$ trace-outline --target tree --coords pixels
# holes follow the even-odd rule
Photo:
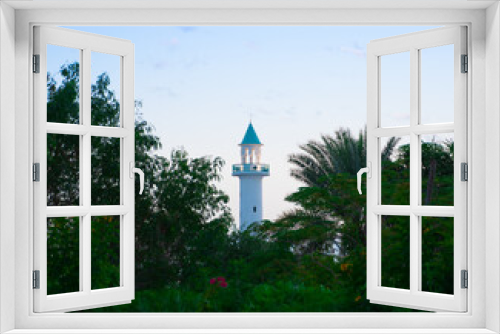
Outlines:
[[[154,287],[177,283],[190,274],[188,270],[180,270],[189,262],[196,266],[193,250],[203,248],[204,235],[210,235],[213,240],[226,236],[232,220],[227,196],[216,187],[224,163],[222,159],[205,157],[191,159],[184,150],[174,150],[169,158],[155,154],[161,147],[160,139],[154,133],[154,127],[141,117],[140,110],[141,104],[136,102],[135,140],[135,163],[146,175],[143,195],[136,194],[136,275],[138,287]],[[79,205],[79,154],[80,136],[49,134],[47,138],[47,202],[48,206]],[[48,219],[48,254],[49,294],[78,291],[78,263],[79,231],[78,217]],[[92,205],[116,205],[120,203],[120,138],[91,137],[91,160],[92,170],[91,199]],[[118,217],[92,217],[92,288],[113,287],[119,277],[119,240]],[[47,83],[47,120],[51,122],[79,124],[81,115],[79,108],[79,63],[63,65],[60,71],[62,79],[59,83],[49,73]],[[91,86],[91,124],[112,127],[118,126],[120,121],[120,104],[110,86],[110,77],[103,72]],[[165,271],[157,271],[161,265]]]
[[[314,272],[313,276],[317,278],[326,273],[321,283],[335,290],[340,287],[354,295],[365,296],[366,248],[366,197],[356,192],[356,173],[366,157],[366,132],[361,132],[358,139],[352,137],[349,130],[340,129],[334,136],[323,135],[321,141],[311,141],[299,147],[305,152],[292,155],[289,160],[295,167],[291,175],[307,184],[286,198],[296,204],[296,208],[284,214],[275,222],[269,222],[261,226],[262,233],[279,242],[287,243],[298,253],[298,257],[309,273]],[[422,217],[423,249],[422,264],[424,272],[422,286],[425,291],[452,293],[453,271],[448,269],[453,262],[453,224],[449,218]],[[408,217],[382,216],[382,285],[409,289],[409,247],[410,229]],[[453,142],[449,141],[444,143],[422,142],[422,170],[423,204],[438,203],[452,203],[453,193]],[[395,148],[400,139],[390,138],[381,153],[382,204],[409,205],[410,146],[406,144]],[[365,310],[373,310],[377,308],[364,303],[357,306]],[[340,249],[340,256],[332,256],[332,249]]]
[[[298,146],[303,152],[289,155],[289,161],[294,167],[291,171],[291,176],[309,186],[324,186],[327,178],[332,175],[342,173],[350,175],[355,175],[362,168],[366,166],[366,130],[360,131],[357,139],[352,135],[350,129],[341,128],[335,132],[334,136],[326,135],[321,135],[321,141],[312,140],[305,144]],[[385,160],[389,159],[400,138],[391,137],[382,151],[382,159]]]
[[[232,220],[231,212],[227,205],[229,200],[228,196],[218,189],[216,183],[220,178],[220,173],[224,163],[220,158],[211,159],[207,157],[195,158],[190,158],[185,151],[173,150],[169,159],[160,156],[156,156],[162,168],[155,173],[153,194],[155,202],[150,214],[150,223],[142,224],[138,233],[141,237],[138,241],[138,254],[143,271],[137,275],[140,286],[149,287],[163,286],[169,283],[178,283],[188,279],[203,261],[199,254],[208,257],[211,250],[205,242],[208,234],[211,240],[219,240],[227,236]]]
[[[357,172],[366,165],[366,129],[360,132],[357,138],[353,137],[349,129],[341,128],[335,132],[334,136],[326,135],[321,135],[321,141],[310,141],[304,145],[299,146],[303,152],[290,155],[289,162],[295,167],[291,172],[291,176],[305,183],[307,187],[302,187],[296,192],[288,196],[286,200],[296,204],[297,208],[285,213],[279,218],[277,224],[286,229],[287,238],[295,238],[299,242],[292,242],[296,249],[301,249],[301,253],[332,253],[336,248],[343,254],[356,245],[366,243],[366,230],[364,197],[354,193]],[[390,160],[399,139],[394,137],[389,139],[381,154],[383,163]],[[352,232],[347,235],[346,230]]]

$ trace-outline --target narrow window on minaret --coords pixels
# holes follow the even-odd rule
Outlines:
[[[255,205],[253,208],[253,212],[256,213],[257,212],[257,208]]]

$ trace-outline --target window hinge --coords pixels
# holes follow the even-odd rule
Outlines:
[[[461,163],[461,181],[468,181],[468,164],[466,163]]]
[[[33,273],[33,289],[40,289],[40,271],[38,270],[34,270]]]
[[[461,288],[463,289],[467,289],[468,287],[468,271],[466,270],[461,270]]]
[[[40,55],[36,54],[34,54],[33,57],[33,73],[40,73]]]
[[[40,164],[38,163],[34,163],[33,166],[33,181],[38,182],[40,181]]]
[[[468,55],[462,54],[461,57],[461,73],[468,73]]]

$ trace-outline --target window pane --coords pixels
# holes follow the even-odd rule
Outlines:
[[[382,248],[381,252],[382,268],[382,286],[404,289],[410,289],[410,217],[406,216],[381,216]]]
[[[47,45],[47,121],[61,123],[78,124],[80,120],[80,105],[79,101],[80,93],[79,72],[80,56],[81,50],[77,49],[51,45]]]
[[[79,242],[79,233],[80,229],[78,216],[70,218],[63,217],[59,218],[47,218],[47,295],[74,292],[80,291],[79,280],[79,259],[80,255]]]
[[[80,158],[79,154],[80,142],[80,137],[75,135],[47,134],[47,206],[78,206],[80,203],[80,183]]]
[[[410,205],[410,177],[409,173],[410,163],[410,140],[408,135],[401,137],[384,137],[380,138],[381,169],[381,205]]]
[[[454,122],[454,45],[448,45],[433,48],[423,49],[420,51],[421,71],[421,123],[424,124]]]
[[[422,217],[422,291],[449,294],[453,294],[454,277],[453,273],[454,265],[454,219],[450,217]]]
[[[454,206],[454,160],[453,156],[454,142],[454,134],[438,134],[436,135],[425,135],[421,136],[422,181],[422,205]]]
[[[92,153],[92,205],[118,205],[121,203],[120,198],[120,138],[96,137],[91,137]]]
[[[92,109],[91,124],[101,126],[111,126],[115,127],[120,126],[120,82],[121,57],[97,52],[92,52],[91,57],[92,94],[91,101]]]
[[[92,252],[91,289],[100,289],[120,286],[120,216],[101,216],[99,217],[92,217],[92,223],[91,242]]]
[[[381,127],[410,126],[410,55],[408,51],[403,53],[381,56],[380,65],[380,80],[381,84],[380,93],[381,123]]]

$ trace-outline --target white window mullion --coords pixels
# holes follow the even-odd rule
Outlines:
[[[422,135],[426,134],[449,133],[453,133],[455,130],[455,125],[452,123],[445,123],[441,124],[436,124],[408,126],[395,127],[391,128],[377,128],[373,130],[373,134],[378,137],[390,137],[395,136],[399,137],[404,136],[408,136],[412,133]]]
[[[94,126],[90,126],[90,132],[93,136],[110,137],[118,138],[122,138],[130,134],[129,133],[129,132],[122,128],[114,128],[101,126],[97,126],[93,125]]]
[[[412,129],[414,133],[421,135],[430,134],[434,134],[441,133],[439,134],[448,133],[453,133],[455,130],[455,125],[452,123],[444,123],[442,124],[418,125],[417,125]]]
[[[91,123],[91,51],[88,47],[83,50],[82,64],[80,66],[82,75],[80,83],[82,94],[80,98],[82,102],[81,117],[85,132],[82,137],[83,146],[82,155],[83,165],[81,171],[83,206],[88,210],[91,206],[91,185],[92,181],[91,164],[91,134],[89,130]],[[80,279],[83,285],[83,291],[90,294],[91,288],[91,217],[90,212],[87,211],[81,219],[83,227],[83,237],[80,241],[81,249],[83,253],[82,263],[80,264],[82,275]]]
[[[80,241],[80,248],[83,254],[82,258],[82,262],[80,264],[80,274],[81,272],[80,281],[83,287],[82,291],[86,293],[90,293],[91,289],[91,233],[91,218],[90,214],[86,214],[86,215],[82,217],[81,221],[83,221],[82,235],[82,239]]]
[[[125,137],[128,133],[125,129],[121,128],[115,128],[100,126],[86,126],[79,124],[69,124],[53,123],[49,122],[46,126],[47,133],[61,134],[68,135],[84,135],[90,132],[94,136],[121,138]],[[79,95],[83,97],[83,93]]]
[[[122,178],[122,202],[128,213],[121,216],[121,255],[120,260],[121,264],[120,280],[121,284],[126,290],[129,299],[134,299],[135,291],[133,288],[135,283],[135,271],[134,267],[135,259],[135,253],[134,249],[135,239],[135,231],[134,227],[135,221],[135,210],[134,206],[135,200],[135,174],[129,169],[135,167],[135,110],[134,87],[134,53],[132,44],[132,52],[122,55],[121,63],[122,83],[121,88],[123,97],[120,108],[120,116],[122,128],[128,133],[121,141],[122,149],[122,161],[123,163],[121,172]]]
[[[373,213],[380,215],[406,216],[410,216],[411,214],[415,214],[419,216],[444,217],[455,217],[455,211],[454,207],[438,206],[417,206],[413,207],[400,205],[378,205],[373,208]]]
[[[84,215],[77,215],[80,217],[79,222],[79,292],[84,291],[85,288],[84,283],[84,265],[86,261],[86,258],[84,246],[84,241],[87,237],[85,229]],[[65,133],[65,130],[68,126],[68,124],[51,123],[47,123],[47,132],[74,135],[79,135],[79,171],[83,171],[85,163],[84,154],[85,150],[83,137],[84,131],[80,133]],[[82,111],[86,103],[84,97],[85,85],[83,84],[84,72],[83,61],[85,54],[83,50],[80,50],[80,59],[79,74],[80,82],[79,89],[80,103],[79,110]],[[85,203],[83,193],[82,192],[84,188],[84,178],[80,174],[79,181],[79,189],[80,193],[79,200],[79,208],[84,207]],[[84,117],[79,117],[79,125],[74,125],[74,130],[84,130]],[[53,128],[57,131],[58,128],[62,130],[61,132],[55,132]]]
[[[45,208],[46,218],[57,217],[73,217],[82,216],[86,215],[90,213],[91,216],[107,216],[122,215],[130,213],[130,208],[123,205],[112,205],[106,206],[84,206],[50,207]]]
[[[367,218],[367,231],[367,298],[370,300],[372,292],[380,285],[380,272],[379,270],[381,261],[380,254],[380,216],[375,213],[375,208],[381,204],[380,199],[380,173],[381,175],[379,149],[380,141],[374,133],[380,123],[380,117],[378,112],[380,104],[380,94],[379,90],[380,84],[380,76],[379,74],[380,60],[378,56],[371,54],[367,54],[367,67],[368,71],[367,76],[368,83],[367,88],[368,100],[367,109],[368,113],[367,118],[367,161],[368,167],[371,163],[371,178],[367,178]],[[375,103],[368,103],[371,101]]]
[[[419,71],[420,67],[419,60],[419,52],[415,47],[410,50],[410,127],[412,130],[410,134],[410,207],[415,207],[419,204],[420,172],[420,166],[419,151],[420,153],[419,136],[413,131],[419,123]],[[419,217],[413,213],[410,216],[410,291],[413,293],[417,292],[420,280],[419,251],[420,246],[419,241]]]

